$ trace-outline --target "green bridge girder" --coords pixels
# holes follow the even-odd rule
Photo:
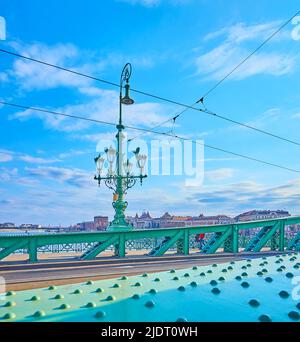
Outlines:
[[[275,231],[279,234],[278,243],[272,244],[277,246],[280,251],[284,251],[284,238],[285,226],[300,223],[300,216],[288,217],[264,220],[221,225],[165,228],[161,229],[150,229],[125,231],[85,232],[75,233],[44,234],[23,236],[0,236],[0,261],[19,249],[27,249],[30,262],[36,262],[38,258],[37,248],[49,245],[84,243],[94,243],[95,245],[81,256],[82,259],[93,259],[110,246],[114,244],[115,250],[115,255],[121,257],[126,256],[126,241],[148,238],[161,238],[165,240],[162,244],[148,254],[155,256],[161,256],[176,243],[179,254],[189,254],[189,236],[193,234],[208,233],[214,233],[213,239],[208,242],[208,247],[204,246],[203,253],[214,253],[223,245],[226,252],[238,253],[239,249],[238,242],[238,235],[240,231],[255,228],[260,228],[259,238],[249,250],[256,251],[260,251],[271,238],[275,238]]]

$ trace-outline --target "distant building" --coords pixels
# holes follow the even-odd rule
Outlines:
[[[83,231],[90,231],[95,230],[95,228],[94,221],[85,221],[87,222],[83,222],[79,224],[80,226],[80,230]]]
[[[19,228],[24,229],[35,229],[42,228],[42,226],[38,224],[21,224],[19,227]]]
[[[97,230],[101,230],[99,231],[105,230],[107,229],[108,223],[108,216],[95,216],[94,219],[94,228]]]
[[[134,228],[139,229],[163,228],[178,227],[182,227],[202,225],[209,225],[224,224],[233,223],[235,220],[225,215],[209,216],[200,215],[195,217],[191,216],[180,216],[172,215],[168,212],[164,213],[161,217],[153,218],[148,212],[144,211],[140,217],[137,213],[134,217],[129,217],[127,218]]]
[[[4,223],[0,223],[0,228],[15,228],[15,224],[10,222],[6,222]]]
[[[256,221],[259,220],[271,219],[281,217],[285,217],[290,216],[289,211],[279,210],[274,211],[270,210],[253,210],[241,214],[235,217],[235,221],[238,222]]]

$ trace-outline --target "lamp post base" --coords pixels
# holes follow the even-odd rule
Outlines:
[[[133,226],[130,224],[116,224],[112,222],[110,222],[112,223],[108,226],[107,231],[128,231],[133,230]]]

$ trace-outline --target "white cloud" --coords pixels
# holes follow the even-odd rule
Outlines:
[[[8,162],[12,160],[13,158],[13,157],[10,151],[2,150],[0,150],[0,162]]]
[[[112,123],[114,125],[96,124],[100,127],[114,127],[118,120],[118,105],[119,97],[118,92],[114,91],[91,87],[79,88],[81,93],[88,95],[88,101],[80,104],[73,105],[69,105],[59,108],[49,108],[50,110],[70,115],[74,115],[96,120],[99,120]],[[123,106],[123,123],[126,125],[139,126],[155,126],[168,118],[164,114],[174,113],[173,107],[152,102],[145,102],[143,103],[136,103],[132,106]],[[10,117],[14,119],[27,120],[30,118],[35,117],[42,119],[47,127],[61,131],[72,132],[82,130],[91,127],[91,122],[58,116],[53,115],[31,110],[26,110],[15,113]]]
[[[23,59],[16,59],[11,70],[7,73],[9,77],[15,78],[21,87],[28,90],[37,89],[44,89],[55,88],[59,86],[67,86],[78,87],[90,83],[90,81],[82,77],[38,63]],[[88,70],[87,66],[79,66],[75,63],[81,56],[81,55],[77,47],[72,44],[58,44],[51,46],[46,45],[42,43],[36,43],[29,45],[22,45],[18,43],[11,43],[12,47],[20,54],[52,64],[58,65],[63,67],[72,68],[79,72],[83,72]]]
[[[148,7],[153,7],[159,5],[161,2],[161,0],[117,0],[120,2],[129,3],[127,4],[136,5],[140,5]]]
[[[227,179],[233,177],[235,170],[230,168],[221,168],[213,170],[205,171],[205,175],[209,180],[213,181],[217,181]]]
[[[196,70],[196,74],[206,75],[207,79],[219,80],[226,75],[255,49],[244,43],[253,41],[256,43],[255,47],[272,33],[279,26],[278,21],[264,24],[247,26],[246,24],[240,23],[209,34],[204,37],[205,41],[221,37],[223,40],[218,46],[203,54],[195,58],[194,63]],[[238,80],[260,74],[266,74],[276,76],[287,74],[294,70],[299,55],[290,55],[276,51],[271,52],[258,52],[250,58],[229,77]],[[285,33],[283,33],[279,39],[285,38]]]
[[[0,150],[0,162],[8,162],[14,160],[19,160],[30,163],[35,164],[48,164],[53,163],[61,161],[60,160],[56,158],[42,158],[29,155],[18,152],[6,150]]]

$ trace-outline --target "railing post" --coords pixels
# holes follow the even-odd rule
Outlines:
[[[239,248],[238,231],[238,227],[235,225],[233,225],[232,230],[232,251],[233,253],[237,253],[239,252]]]
[[[28,247],[29,261],[33,263],[38,261],[37,254],[37,242],[36,238],[33,238],[33,237],[29,239]]]
[[[280,222],[279,233],[279,251],[284,251],[285,239],[285,222],[284,220]]]
[[[124,234],[120,234],[119,237],[119,252],[118,250],[119,257],[125,257],[126,253],[125,240],[125,236]]]
[[[184,231],[183,244],[183,253],[184,255],[188,255],[189,253],[189,230],[185,229]]]

